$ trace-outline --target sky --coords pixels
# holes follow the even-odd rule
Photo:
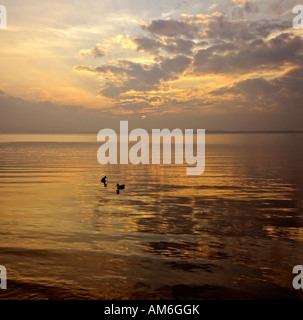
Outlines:
[[[86,132],[95,133],[104,128],[119,128],[119,120],[128,120],[133,128],[197,128],[220,131],[257,130],[303,130],[303,29],[294,29],[292,8],[299,2],[290,0],[220,0],[215,1],[189,0],[164,0],[158,1],[136,0],[74,0],[68,1],[0,0],[7,10],[7,29],[0,29],[0,133],[71,132]]]

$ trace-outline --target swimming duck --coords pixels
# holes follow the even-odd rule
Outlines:
[[[103,182],[105,187],[107,186],[106,180],[107,178],[105,175],[101,180],[102,184]]]
[[[125,189],[125,185],[124,184],[122,185],[117,184],[116,186],[116,190],[117,194],[119,194],[119,190],[121,190]]]

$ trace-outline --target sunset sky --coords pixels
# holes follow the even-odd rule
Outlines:
[[[292,23],[295,16],[292,12],[293,7],[301,2],[289,0],[250,1],[242,0],[203,1],[193,0],[174,1],[116,0],[57,1],[53,0],[0,0],[7,10],[7,30],[0,30],[0,132],[96,132],[105,127],[116,128],[120,120],[129,120],[134,127],[155,128],[204,128],[208,130],[303,130],[303,29],[295,30]]]

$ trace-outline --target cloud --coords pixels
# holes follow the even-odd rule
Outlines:
[[[164,44],[163,49],[169,53],[178,54],[191,55],[192,53],[192,51],[195,46],[195,42],[191,40],[187,39],[178,38],[176,39],[169,39],[165,45]]]
[[[139,37],[133,39],[134,44],[135,44],[138,51],[149,52],[153,54],[158,54],[159,50],[163,50],[168,53],[177,54],[192,55],[192,51],[195,46],[195,42],[191,40],[187,39],[177,38],[159,39],[155,39],[143,36]]]
[[[302,118],[303,112],[302,103],[303,69],[303,65],[293,69],[277,77],[270,80],[266,80],[260,77],[259,78],[249,79],[237,82],[229,87],[223,87],[210,93],[216,96],[223,97],[233,95],[232,99],[233,99],[244,108],[270,110],[268,109],[279,111],[283,110],[286,111],[291,112],[295,110],[299,111]]]
[[[290,69],[298,70],[303,66],[302,39],[289,29],[291,22],[273,19],[238,19],[239,15],[244,17],[259,13],[261,3],[243,0],[229,1],[231,8],[229,15],[218,12],[209,14],[183,15],[178,19],[152,20],[140,27],[144,33],[136,36],[116,36],[127,42],[123,47],[128,58],[109,57],[107,61],[99,66],[79,65],[74,68],[75,71],[84,71],[95,74],[100,82],[99,93],[110,100],[116,112],[128,112],[150,114],[180,114],[191,113],[195,115],[237,113],[239,109],[260,112],[284,104],[298,102],[301,94],[298,90],[290,95],[290,88],[287,92],[285,87],[296,88],[293,76],[285,72]],[[236,77],[241,77],[241,81],[225,87],[220,87],[220,81],[231,83]],[[296,76],[303,78],[302,74],[297,72]],[[273,80],[268,80],[269,74]],[[263,73],[267,78],[262,78]]]
[[[148,52],[155,53],[162,47],[162,43],[161,42],[151,38],[143,36],[139,37],[132,39],[138,51],[143,51]]]
[[[165,79],[169,80],[173,78],[174,79],[184,72],[191,62],[191,59],[185,56],[179,55],[173,58],[166,58],[161,61],[161,67],[165,75],[164,78]]]
[[[115,123],[116,121],[112,114],[105,110],[101,111],[99,110],[85,109],[84,107],[73,105],[57,105],[48,101],[34,102],[8,95],[1,91],[3,94],[0,95],[0,132],[9,133],[19,133],[28,132],[35,133],[44,132],[48,133],[57,132],[65,133],[74,132],[98,132],[100,126],[106,127],[109,123]]]
[[[196,52],[193,64],[195,73],[216,73],[241,72],[245,72],[275,68],[279,69],[286,64],[294,65],[298,65],[303,62],[303,58],[301,54],[302,47],[302,41],[300,37],[284,33],[277,36],[269,40],[260,39],[247,42],[243,42],[237,43],[237,45],[229,43],[223,43],[220,48],[217,44],[206,49],[202,49]]]
[[[137,63],[127,60],[120,60],[111,62],[95,67],[77,66],[74,70],[91,72],[102,76],[105,81],[99,92],[106,97],[114,98],[119,96],[121,94],[131,90],[138,91],[153,90],[160,83],[160,79],[164,78],[165,74],[160,65],[156,63],[150,66]]]
[[[165,20],[154,20],[150,22],[150,23],[146,25],[142,25],[142,29],[148,31],[152,34],[162,36],[168,37],[185,36],[189,38],[193,38],[199,31],[199,30],[196,24],[184,21],[176,20],[172,19],[169,19]]]
[[[83,56],[92,56],[96,58],[99,58],[104,56],[108,54],[109,53],[105,50],[101,48],[101,44],[97,44],[94,48],[90,49],[84,49],[80,50],[80,55]]]
[[[251,14],[255,14],[259,12],[259,5],[255,2],[250,1],[246,0],[232,0],[231,3],[231,4],[233,8],[232,13],[232,17],[234,18],[238,18],[242,19],[243,17]]]
[[[281,16],[287,12],[287,11],[291,11],[292,9],[298,2],[293,0],[294,1],[284,0],[271,0],[265,3],[267,3],[267,11],[269,14],[273,14],[277,16]]]
[[[100,89],[100,93],[106,97],[113,98],[117,97],[123,93],[130,91],[145,91],[156,90],[161,81],[167,81],[177,79],[186,69],[191,64],[191,59],[183,55],[179,55],[172,58],[164,58],[150,65],[138,63],[127,60],[119,60],[116,62],[110,62],[97,67],[85,66],[76,66],[75,71],[86,71],[98,74],[102,74],[106,80],[104,86]]]
[[[206,38],[213,39],[230,40],[250,40],[258,38],[265,38],[274,32],[279,31],[288,30],[291,26],[291,22],[287,21],[273,20],[268,20],[264,19],[260,20],[254,20],[250,21],[246,20],[230,20],[228,15],[218,12],[216,12],[209,16],[205,16],[199,22],[205,27],[202,29],[203,37]]]

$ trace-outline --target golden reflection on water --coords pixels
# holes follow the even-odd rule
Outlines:
[[[95,136],[84,135],[0,136],[1,151],[0,166],[1,245],[0,264],[6,265],[16,285],[20,282],[34,285],[30,287],[38,298],[41,293],[45,296],[50,285],[67,290],[62,298],[77,294],[80,289],[85,291],[83,298],[173,298],[256,297],[274,295],[281,297],[298,297],[291,287],[292,267],[301,263],[303,234],[302,211],[303,180],[301,168],[302,152],[297,146],[302,143],[302,136],[294,137],[279,135],[208,135],[206,141],[206,169],[202,176],[186,176],[186,165],[99,165],[96,155],[99,144],[94,142]],[[116,183],[127,184],[118,196],[115,191]],[[109,178],[106,189],[99,181],[104,174]],[[11,295],[25,294],[16,290]],[[36,293],[36,286],[42,289]]]

